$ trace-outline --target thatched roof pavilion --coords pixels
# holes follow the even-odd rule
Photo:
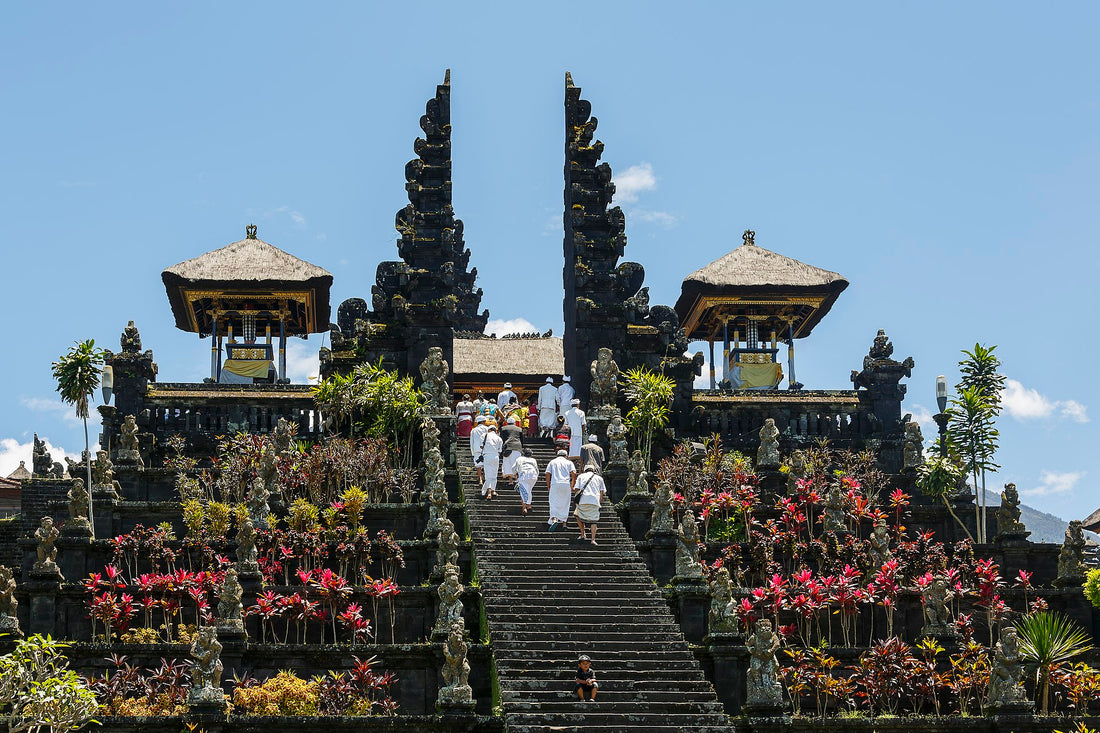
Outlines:
[[[564,364],[563,340],[557,337],[533,336],[496,338],[482,337],[468,338],[456,337],[453,342],[453,354],[454,390],[456,394],[483,392],[487,395],[495,395],[506,381],[511,383],[513,391],[523,400],[535,394],[548,377],[558,378],[563,374]]]

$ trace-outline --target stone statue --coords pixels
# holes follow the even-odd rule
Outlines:
[[[944,636],[951,635],[950,622],[950,609],[949,605],[954,596],[945,578],[937,576],[921,590],[921,595],[925,622],[921,634],[925,636]]]
[[[425,537],[432,537],[438,533],[441,521],[447,518],[449,502],[444,480],[444,463],[438,445],[434,445],[425,450],[425,487],[428,493],[429,505],[429,518],[424,533]]]
[[[678,534],[675,555],[675,575],[680,578],[687,579],[699,579],[703,577],[703,570],[699,558],[699,539],[697,523],[691,509],[685,509]]]
[[[134,415],[126,415],[121,430],[120,444],[119,446],[122,451],[139,452],[138,434],[139,430]]]
[[[808,469],[804,452],[800,450],[795,450],[791,455],[790,466],[787,475],[786,487],[788,496],[795,496],[801,492],[798,485],[799,481],[805,480],[808,473]]]
[[[53,466],[52,458],[46,447],[45,443],[39,440],[37,434],[34,434],[32,456],[32,463],[33,475],[38,476],[50,476]]]
[[[868,540],[869,547],[868,554],[871,566],[869,571],[873,574],[878,572],[886,562],[892,559],[892,551],[890,547],[890,540],[886,523],[884,518],[880,517],[875,519],[872,532]]]
[[[435,420],[430,417],[423,417],[421,424],[425,450],[433,446],[438,448],[440,444],[440,433],[439,428]]]
[[[919,424],[915,422],[909,421],[904,424],[903,469],[909,469],[914,470],[922,464],[924,459],[923,452],[923,436]]]
[[[442,671],[444,686],[438,693],[438,703],[442,706],[467,706],[473,703],[472,690],[468,683],[470,668],[467,658],[467,646],[464,640],[464,624],[461,619],[451,622],[444,648],[445,662]]]
[[[464,588],[459,579],[459,571],[457,565],[449,564],[445,566],[444,581],[439,585],[437,592],[441,603],[432,635],[445,636],[454,621],[463,622],[463,605],[461,599]]]
[[[1085,570],[1083,563],[1085,543],[1082,520],[1072,520],[1066,530],[1064,541],[1059,554],[1056,584],[1061,586],[1082,584],[1084,578]]]
[[[420,366],[420,371],[422,383],[420,388],[426,399],[425,409],[429,414],[442,415],[451,413],[451,391],[447,381],[449,373],[449,364],[443,357],[442,347],[430,347],[427,356]]]
[[[650,492],[648,480],[648,473],[645,469],[645,461],[640,450],[635,450],[631,456],[627,464],[628,472],[627,494],[638,494],[648,496]]]
[[[92,465],[93,483],[93,487],[114,487],[114,464],[110,459],[107,451],[103,450],[96,451],[96,458]]]
[[[40,527],[34,532],[34,537],[37,541],[37,559],[33,566],[34,572],[39,573],[61,575],[55,562],[57,554],[55,543],[59,536],[59,532],[55,527],[52,517],[46,516],[41,519]]]
[[[666,482],[660,481],[657,487],[654,498],[654,506],[651,517],[650,533],[661,532],[673,532],[672,507],[672,494],[670,486]]]
[[[875,337],[867,355],[864,359],[864,369],[870,369],[874,361],[889,359],[892,355],[894,350],[893,346],[888,337],[885,333],[884,329],[879,329]]]
[[[280,417],[273,432],[271,440],[273,449],[280,456],[286,456],[294,451],[297,426],[284,418]]]
[[[219,657],[223,647],[218,640],[215,626],[201,626],[190,648],[192,659],[192,686],[188,698],[189,705],[208,706],[224,706],[225,696],[221,689],[221,678],[224,666]]]
[[[252,482],[251,487],[246,496],[246,505],[249,517],[254,526],[263,529],[269,529],[268,517],[271,512],[268,500],[270,494],[261,477],[256,477]]]
[[[590,390],[591,399],[590,404],[593,409],[597,411],[601,408],[614,407],[618,399],[619,368],[612,356],[611,348],[602,347],[597,350],[597,359],[591,362],[590,371],[592,379]]]
[[[258,563],[258,553],[255,538],[255,528],[251,518],[245,517],[239,525],[236,536],[237,546],[236,554],[239,568],[241,573],[252,575],[258,574],[260,570]]]
[[[610,446],[608,463],[616,465],[624,465],[628,463],[627,452],[627,448],[626,429],[623,423],[621,415],[616,414],[609,423],[606,431],[606,435]]]
[[[780,458],[778,440],[779,432],[774,419],[768,417],[759,432],[760,444],[757,454],[757,468],[777,468],[780,464]]]
[[[18,621],[18,601],[15,596],[16,586],[12,570],[4,565],[0,565],[0,635],[5,633],[18,636],[22,635]]]
[[[437,536],[438,548],[436,554],[436,566],[433,573],[443,573],[448,563],[457,566],[459,556],[458,549],[460,539],[450,518],[445,518],[439,522],[439,530]]]
[[[753,632],[747,640],[747,645],[750,656],[750,664],[747,677],[746,707],[777,708],[783,705],[782,687],[777,679],[778,665],[775,654],[781,644],[768,619],[760,619],[755,623]]]
[[[1001,495],[1001,500],[996,515],[998,536],[1016,535],[1026,531],[1024,524],[1020,522],[1021,513],[1020,506],[1020,500],[1015,483],[1007,483]]]
[[[732,591],[732,583],[729,570],[725,567],[721,567],[715,573],[709,585],[711,600],[709,614],[709,624],[708,628],[710,634],[735,633],[737,629],[736,605],[733,600]]]
[[[822,519],[825,532],[838,533],[848,533],[847,514],[843,495],[839,483],[834,482],[829,488],[826,494]]]
[[[121,335],[120,340],[121,349],[123,353],[136,354],[142,352],[142,344],[140,334],[133,320],[130,320]]]
[[[66,529],[71,528],[85,530],[89,527],[88,513],[89,505],[89,495],[83,479],[77,478],[72,480],[71,488],[67,494],[69,515],[70,519]]]
[[[1024,670],[1020,656],[1018,633],[1016,627],[1003,623],[1000,628],[1000,639],[994,647],[994,657],[986,695],[986,705],[994,709],[1009,706],[1027,706],[1029,702],[1022,681]]]
[[[64,466],[59,462],[54,462],[51,470],[49,476],[55,479],[61,480],[66,478],[66,472]]]
[[[218,631],[224,633],[244,633],[242,600],[243,590],[239,581],[237,569],[231,566],[226,573],[219,591],[219,598],[216,623]]]

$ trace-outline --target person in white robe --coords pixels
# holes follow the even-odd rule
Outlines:
[[[569,426],[571,432],[568,456],[571,458],[581,458],[581,449],[586,431],[586,414],[579,408],[580,400],[576,398],[571,400],[571,405],[564,415],[566,424]]]
[[[553,531],[561,528],[567,523],[573,485],[576,479],[576,466],[568,459],[566,450],[559,450],[556,457],[548,463],[545,473],[549,496],[549,509],[548,530]]]
[[[504,389],[500,392],[499,392],[496,400],[498,409],[504,408],[514,398],[518,399],[516,394],[512,391],[512,387],[511,383],[506,383],[503,385]]]
[[[500,459],[503,446],[503,442],[498,433],[495,425],[490,425],[485,439],[483,453],[483,462],[484,480],[481,492],[482,496],[487,499],[493,499],[496,495],[496,487],[500,466]]]
[[[557,388],[557,415],[564,415],[570,408],[571,402],[575,396],[575,391],[571,383],[571,378],[568,376],[564,376],[562,385]]]
[[[540,437],[550,437],[556,423],[557,409],[558,388],[553,385],[553,377],[547,377],[545,384],[538,389],[537,403]]]
[[[531,509],[533,493],[533,488],[536,483],[539,474],[537,461],[534,457],[531,448],[524,448],[522,457],[517,460],[516,469],[518,477],[516,487],[522,502],[522,513],[527,514]]]
[[[485,416],[481,415],[477,415],[475,419],[475,424],[470,433],[470,449],[473,461],[479,477],[479,482],[484,482],[484,474],[482,463],[479,459],[482,454],[488,429]]]
[[[586,467],[584,471],[575,483],[577,495],[577,504],[574,514],[579,526],[581,540],[589,539],[592,545],[597,545],[596,536],[598,523],[600,515],[600,507],[606,488],[604,480],[596,471],[595,466],[590,465]],[[586,523],[591,537],[586,536]]]

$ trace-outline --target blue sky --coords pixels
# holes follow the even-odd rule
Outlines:
[[[947,3],[786,4],[682,3],[557,3],[535,11],[519,4],[419,3],[9,4],[0,25],[0,82],[6,109],[0,120],[0,227],[5,275],[0,297],[9,325],[0,410],[0,472],[7,474],[28,451],[33,430],[70,453],[82,446],[81,428],[55,398],[48,365],[76,339],[92,337],[113,349],[126,320],[135,319],[167,382],[200,379],[209,353],[194,335],[175,331],[159,275],[165,267],[236,240],[255,221],[261,238],[334,272],[333,303],[368,294],[377,262],[396,258],[393,214],[405,204],[403,172],[425,103],[449,66],[453,75],[454,200],[492,317],[561,331],[562,75],[569,69],[593,106],[628,222],[627,258],[645,264],[653,303],[674,303],[682,277],[740,244],[742,229],[753,228],[759,245],[845,275],[852,284],[810,339],[799,342],[798,376],[808,387],[845,388],[878,328],[886,328],[899,355],[917,359],[905,409],[927,420],[939,372],[955,383],[959,351],[977,341],[996,345],[1010,382],[997,481],[1015,480],[1028,503],[1071,519],[1100,506],[1095,335],[1089,328],[1100,216],[1100,109],[1095,4]],[[321,339],[315,335],[293,354],[296,374],[306,376]]]

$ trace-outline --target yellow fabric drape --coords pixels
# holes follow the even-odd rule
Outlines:
[[[268,376],[272,364],[272,360],[253,360],[227,359],[221,368],[242,377],[263,378]]]
[[[736,388],[743,389],[766,388],[775,387],[782,378],[782,372],[781,365],[775,363],[759,364],[749,363],[751,364],[736,363],[740,370],[741,384]]]

